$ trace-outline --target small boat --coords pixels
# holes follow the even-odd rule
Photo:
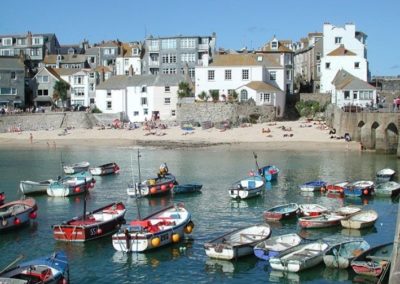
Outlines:
[[[0,206],[3,205],[6,198],[5,193],[4,192],[0,192]]]
[[[361,229],[373,226],[378,217],[378,215],[376,211],[372,210],[367,210],[365,211],[361,211],[352,215],[349,217],[345,219],[341,220],[341,223],[342,227],[350,229]]]
[[[358,181],[348,184],[350,185],[345,186],[344,193],[345,196],[354,197],[358,197],[371,196],[374,192],[374,185],[375,185],[373,181],[367,181],[361,180],[363,181]]]
[[[128,224],[121,227],[118,232],[112,236],[112,243],[115,250],[125,252],[143,252],[164,246],[168,244],[179,242],[184,236],[184,233],[189,234],[192,232],[194,225],[191,219],[191,215],[181,202],[162,209],[142,219],[134,220]]]
[[[322,187],[325,187],[327,183],[321,180],[317,180],[313,181],[307,182],[299,186],[300,190],[302,191],[309,192],[320,191]]]
[[[355,273],[363,275],[370,276],[379,277],[388,265],[390,265],[392,252],[393,248],[393,243],[388,243],[380,245],[371,248],[367,250],[358,256],[351,262],[351,266]]]
[[[127,189],[127,194],[130,196],[137,197],[135,196],[142,197],[146,196],[149,197],[158,196],[168,194],[170,193],[172,189],[177,183],[175,176],[169,173],[166,163],[160,165],[160,170],[157,177],[147,179],[139,183],[139,187],[134,184],[130,184]]]
[[[298,219],[298,223],[301,228],[310,229],[319,228],[323,228],[332,227],[340,225],[340,221],[346,217],[339,215],[337,215],[332,213],[330,214],[324,214],[314,217],[302,217]]]
[[[50,179],[36,182],[38,181],[29,181],[31,180],[20,181],[20,188],[21,192],[25,195],[33,194],[37,194],[46,193],[46,191],[48,187],[54,180]]]
[[[324,262],[327,267],[334,268],[346,269],[346,268],[350,267],[351,261],[356,257],[362,253],[370,248],[370,245],[366,241],[362,240],[355,240],[353,241],[346,241],[335,245],[330,248],[325,254],[323,258]]]
[[[340,215],[347,217],[356,213],[362,210],[360,206],[352,205],[348,205],[346,206],[340,207],[336,212],[335,210],[335,214]]]
[[[231,198],[240,199],[246,199],[258,196],[262,196],[261,195],[265,186],[265,182],[264,178],[259,175],[251,175],[253,176],[246,177],[234,183],[228,190],[228,192]]]
[[[64,169],[65,174],[73,174],[85,171],[88,171],[90,164],[89,162],[85,161],[81,162],[72,164],[66,165],[63,166],[63,171]]]
[[[94,187],[96,181],[89,172],[80,172],[75,174],[69,175],[59,179],[51,183],[46,190],[48,195],[54,197],[65,197],[83,194],[90,188]]]
[[[322,187],[321,186],[321,191],[333,194],[343,194],[344,192],[344,187],[350,183],[347,181],[341,181],[343,182],[339,182],[332,184],[327,184],[326,186]]]
[[[266,182],[267,181],[276,181],[278,177],[278,175],[280,171],[278,167],[274,165],[268,165],[261,168],[259,166],[257,159],[257,155],[254,151],[253,154],[255,160],[256,166],[258,170],[258,174],[264,178]]]
[[[378,184],[375,188],[375,193],[377,196],[381,196],[396,197],[400,192],[400,183],[398,183],[394,181],[389,181]]]
[[[266,181],[276,181],[278,177],[279,172],[280,172],[279,168],[274,165],[268,165],[263,167],[258,170],[259,174],[264,177]]]
[[[28,223],[30,219],[35,219],[37,216],[37,212],[38,208],[36,202],[33,198],[28,198],[26,199],[18,200],[6,203],[0,206],[0,231],[17,228]]]
[[[385,168],[381,170],[379,170],[376,174],[376,181],[379,183],[383,182],[387,182],[393,180],[394,175],[395,177],[396,171],[394,170],[389,168]]]
[[[225,234],[211,241],[204,244],[204,248],[207,256],[213,258],[231,260],[248,255],[253,253],[253,247],[260,242],[265,240],[269,238],[271,234],[271,227],[267,224],[261,224],[257,225],[253,225],[248,227],[242,228],[237,229],[231,232]]]
[[[300,211],[298,204],[294,203],[288,203],[290,204],[286,204],[273,207],[267,210],[263,213],[264,218],[268,221],[279,221],[283,219],[287,219],[292,218],[298,215]]]
[[[97,167],[89,168],[89,172],[93,175],[100,176],[106,175],[115,174],[119,173],[120,169],[120,167],[114,162],[110,163],[109,163],[98,166]]]
[[[293,248],[301,243],[302,239],[298,234],[293,233],[287,234],[273,237],[267,240],[261,242],[257,244],[254,248],[254,252],[255,256],[263,260],[268,260],[272,257],[278,257],[289,249]]]
[[[325,213],[328,213],[329,211],[327,207],[317,204],[300,204],[299,207],[300,211],[300,215],[305,216],[318,216]]]
[[[269,261],[270,265],[272,269],[292,272],[296,272],[313,267],[317,265],[323,261],[323,256],[329,247],[329,245],[325,243],[321,242],[315,242],[297,246],[283,254],[279,257],[271,257]]]
[[[190,184],[184,184],[176,185],[173,187],[173,191],[175,194],[184,193],[190,193],[201,192],[202,184],[192,183]]]
[[[82,216],[71,218],[73,219],[52,226],[54,238],[58,241],[75,242],[83,242],[88,241],[109,235],[115,233],[125,221],[124,217],[126,210],[124,204],[120,202],[116,203],[114,202],[89,213],[85,212]],[[86,204],[84,204],[84,211],[86,211]]]
[[[21,263],[17,265],[13,265],[0,273],[0,283],[65,283],[69,283],[69,269],[67,257],[63,251],[58,251],[47,257],[38,258],[33,260]]]

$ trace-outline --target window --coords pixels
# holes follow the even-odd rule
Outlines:
[[[90,83],[89,86],[89,91],[94,91],[94,83]]]
[[[247,101],[248,99],[248,94],[247,90],[243,89],[242,91],[241,89],[240,96],[240,100],[243,101]]]
[[[171,102],[171,98],[167,97],[169,98],[164,98],[164,103],[165,105],[169,105]]]
[[[139,49],[137,48],[133,48],[132,51],[133,56],[134,55],[138,55],[139,53]]]
[[[127,58],[125,59],[124,60],[124,64],[127,65],[129,64],[129,59]]]
[[[215,78],[215,70],[208,70],[208,79],[209,81],[213,81]]]
[[[181,61],[184,62],[195,62],[196,60],[196,54],[194,53],[182,53],[181,56]]]
[[[225,70],[225,80],[231,80],[232,78],[232,71],[230,70]]]
[[[176,74],[176,68],[163,68],[162,71],[163,74]]]
[[[112,102],[111,101],[107,101],[106,103],[107,105],[107,109],[110,110],[112,109]]]
[[[190,78],[195,78],[195,68],[189,68],[189,74]]]
[[[354,68],[357,69],[361,68],[360,67],[360,63],[359,62],[355,62],[354,64]]]
[[[48,96],[48,91],[46,88],[44,91],[43,89],[43,94],[44,96]]]
[[[147,92],[147,87],[146,86],[142,86],[141,91],[143,93]]]
[[[344,91],[344,98],[345,100],[349,100],[350,98],[350,92],[348,91]]]
[[[358,95],[358,91],[353,91],[353,99],[357,99]]]
[[[74,88],[74,95],[77,96],[84,96],[84,88]]]
[[[271,71],[270,74],[270,81],[276,81],[276,71]]]
[[[0,95],[16,95],[17,93],[17,89],[15,88],[0,88]]]
[[[163,91],[167,92],[170,92],[170,86],[165,86],[165,90]]]
[[[143,109],[144,113],[144,115],[148,115],[148,109],[146,108],[147,109]]]
[[[278,47],[278,42],[276,41],[272,41],[271,44],[271,49],[277,49]]]
[[[11,46],[12,44],[12,38],[3,38],[2,43],[3,46]]]
[[[111,91],[107,91],[107,97],[110,98],[111,98]]]
[[[176,63],[176,54],[163,54],[162,57],[162,63]]]
[[[26,45],[26,39],[18,39],[17,42],[18,45]]]
[[[89,58],[89,62],[91,63],[95,63],[96,61],[94,56],[90,57]]]
[[[335,44],[341,44],[342,40],[342,37],[335,37]]]
[[[291,80],[292,78],[291,73],[292,75],[291,70],[286,70],[286,78],[287,80]]]
[[[171,110],[171,116],[175,116],[176,115],[176,111],[175,110]]]
[[[83,76],[74,76],[74,84],[82,84],[83,82]]]
[[[15,81],[16,77],[16,72],[11,72],[11,79],[14,79]]]
[[[146,97],[142,97],[141,100],[141,105],[147,105],[147,98]]]
[[[41,44],[41,38],[37,37],[33,38],[33,44],[37,45],[40,44]]]
[[[317,53],[316,58],[317,61],[320,61],[321,57],[321,53]]]
[[[260,102],[270,102],[270,94],[262,93],[260,95]]]
[[[134,116],[138,116],[139,115],[139,111],[134,111],[133,114]]]
[[[181,41],[181,48],[195,48],[196,42],[195,38],[182,38]]]
[[[249,80],[249,70],[247,69],[243,69],[242,72],[242,80]]]
[[[89,78],[93,79],[95,76],[93,72],[89,73]]]
[[[164,39],[161,41],[161,45],[162,49],[176,49],[176,39]]]
[[[325,63],[325,68],[328,69],[330,69],[330,63],[328,62]]]

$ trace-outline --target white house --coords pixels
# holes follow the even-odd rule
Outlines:
[[[136,43],[125,43],[121,44],[121,53],[116,59],[116,75],[129,75],[129,69],[132,68],[133,74],[138,75],[142,74],[141,59],[142,47],[139,43],[135,42]]]
[[[333,93],[334,87],[332,82],[338,71],[342,69],[363,81],[368,81],[368,64],[366,50],[366,40],[367,36],[363,33],[355,30],[355,24],[347,24],[343,27],[336,27],[326,22],[323,27],[323,55],[321,59],[321,79],[320,90],[324,93]]]
[[[285,56],[280,54],[263,54],[248,53],[244,54],[224,54],[216,56],[211,64],[200,67],[196,67],[195,91],[195,95],[198,96],[203,92],[209,93],[212,90],[218,90],[220,98],[231,95],[235,90],[238,94],[239,101],[245,101],[251,98],[259,105],[270,104],[282,110],[284,110],[285,104],[285,95],[287,84],[287,80],[291,79],[291,74],[286,74],[284,64]],[[279,115],[284,115],[282,111]]]
[[[142,122],[150,119],[154,117],[158,117],[162,120],[175,120],[176,114],[176,107],[178,98],[177,94],[179,82],[185,81],[184,75],[170,74],[160,74],[158,75],[150,75],[114,76],[98,85],[96,91],[96,106],[104,113],[125,113],[131,122]]]
[[[332,83],[334,87],[332,98],[332,104],[335,104],[340,107],[348,105],[352,105],[364,107],[375,105],[376,107],[376,88],[364,81],[354,76],[348,72],[343,69],[338,71]]]

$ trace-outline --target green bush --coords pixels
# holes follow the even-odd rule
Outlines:
[[[297,102],[295,106],[296,109],[300,115],[300,116],[304,117],[313,116],[317,113],[323,111],[326,107],[326,105],[325,104],[322,108],[319,103],[320,102],[309,100],[311,101],[306,101],[300,100],[302,101]]]
[[[102,113],[102,111],[96,107],[95,107],[90,111],[93,113]]]

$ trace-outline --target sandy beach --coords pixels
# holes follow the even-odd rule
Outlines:
[[[315,121],[308,122],[301,120],[296,121],[286,121],[258,124],[248,124],[243,127],[221,130],[213,128],[203,130],[199,127],[192,130],[183,130],[178,126],[165,129],[146,130],[139,128],[133,130],[123,129],[102,129],[98,128],[88,129],[68,129],[65,133],[62,129],[42,131],[27,131],[7,133],[0,133],[0,147],[30,147],[75,147],[112,146],[151,146],[171,148],[182,147],[205,147],[219,145],[229,145],[233,147],[251,147],[255,149],[273,149],[316,150],[320,151],[334,148],[348,150],[359,150],[359,144],[355,142],[346,142],[342,139],[332,139],[329,130],[323,122]],[[32,141],[29,137],[32,133]]]

